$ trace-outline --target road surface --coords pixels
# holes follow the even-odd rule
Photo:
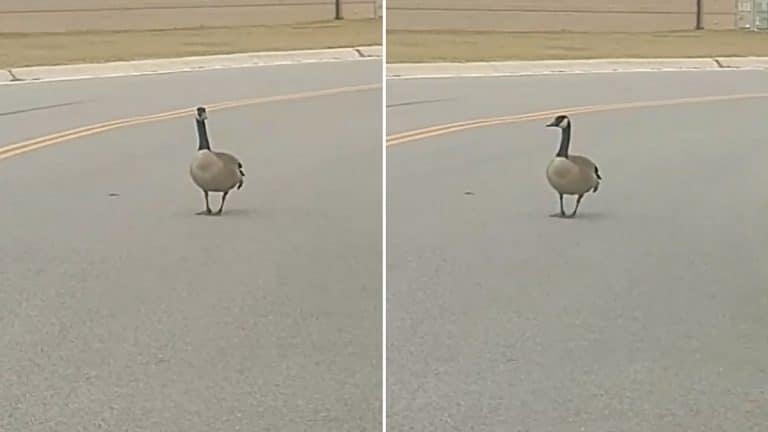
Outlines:
[[[196,105],[380,83],[381,65],[377,60],[356,62],[238,69],[162,75],[0,86],[0,146],[100,122],[190,107],[188,116],[109,130],[0,160],[0,193],[3,211],[0,247],[0,431],[379,431],[381,408],[381,89],[374,88],[210,111],[209,126],[213,146],[241,157],[247,174],[244,188],[231,194],[222,217],[195,216],[203,207],[202,195],[188,178],[188,166],[198,146],[192,108]]]
[[[761,186],[768,182],[768,134],[765,121],[767,97],[605,110],[573,115],[573,153],[590,155],[598,164],[604,180],[598,193],[585,198],[578,217],[572,220],[548,217],[558,209],[557,197],[545,180],[544,169],[557,150],[559,130],[543,127],[552,117],[473,128],[392,145],[387,149],[387,304],[388,426],[390,431],[753,431],[768,430],[768,192]],[[566,107],[768,92],[768,74],[762,71],[631,73],[499,78],[388,81],[388,135],[464,120],[546,111]]]

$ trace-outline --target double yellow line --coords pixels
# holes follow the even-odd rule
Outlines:
[[[557,114],[573,114],[676,105],[760,98],[768,97],[768,93],[754,93],[719,96],[711,96],[600,105],[582,106],[515,115],[471,120],[440,125],[389,135],[386,140],[386,145],[391,146],[475,128],[533,120],[546,119]],[[37,149],[63,142],[96,134],[119,128],[191,115],[191,108],[178,110],[105,122],[56,133],[6,146],[0,148],[0,160],[19,155]],[[309,92],[215,103],[207,106],[208,110],[220,110],[267,103],[319,97],[381,88],[381,84],[343,87]]]
[[[722,96],[710,96],[626,103],[582,106],[516,115],[479,119],[446,124],[388,135],[386,145],[390,146],[447,134],[474,128],[544,119],[561,114],[573,114],[653,107],[721,101],[738,100],[768,97],[768,93],[753,93]]]
[[[0,160],[59,143],[100,133],[119,128],[164,120],[172,119],[192,115],[192,109],[186,108],[167,112],[123,119],[95,124],[75,129],[60,132],[2,147],[0,147]],[[343,87],[324,90],[292,94],[215,103],[207,106],[208,110],[220,110],[267,103],[319,97],[354,92],[369,90],[380,88],[381,84]]]

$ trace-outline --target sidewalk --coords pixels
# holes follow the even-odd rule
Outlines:
[[[381,46],[367,46],[365,47],[343,48],[336,49],[245,53],[228,55],[189,57],[119,62],[50,66],[40,66],[0,70],[0,83],[57,80],[165,73],[226,68],[324,62],[362,60],[382,57],[382,50]]]
[[[721,58],[645,59],[609,59],[522,61],[454,63],[419,63],[387,64],[387,78],[429,78],[539,75],[561,73],[592,73],[615,72],[646,71],[701,70],[768,69],[768,57],[719,57]]]

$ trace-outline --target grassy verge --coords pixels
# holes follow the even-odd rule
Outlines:
[[[107,62],[113,61],[236,53],[240,52],[330,48],[381,44],[382,20],[349,20],[292,25],[221,28],[206,28],[148,31],[113,31],[29,34],[0,34],[0,68],[28,66]]]
[[[387,31],[387,60],[392,63],[413,62],[458,62],[481,61],[577,59],[604,58],[651,58],[741,56],[768,56],[768,33],[737,31],[689,31],[654,33],[572,33],[566,32],[546,33],[478,32],[446,31]]]

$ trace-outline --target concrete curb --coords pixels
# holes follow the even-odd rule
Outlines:
[[[729,58],[716,58],[715,61],[723,68],[743,68],[764,69],[768,69],[768,58],[764,57],[731,57]]]
[[[751,57],[741,58],[705,58],[675,59],[603,59],[587,60],[525,61],[458,63],[393,64],[387,65],[387,78],[429,78],[452,77],[519,76],[570,73],[597,73],[631,71],[669,71],[735,69],[768,69],[768,58]]]
[[[85,64],[15,68],[0,71],[0,82],[8,82],[45,81],[149,74],[155,74],[214,69],[291,64],[360,60],[381,57],[381,47],[355,47],[348,48],[275,52],[260,52],[222,55],[114,62],[95,64]]]
[[[383,50],[381,46],[374,46],[372,47],[363,47],[355,48],[361,57],[371,57],[375,58],[378,57],[382,57],[383,53]]]

